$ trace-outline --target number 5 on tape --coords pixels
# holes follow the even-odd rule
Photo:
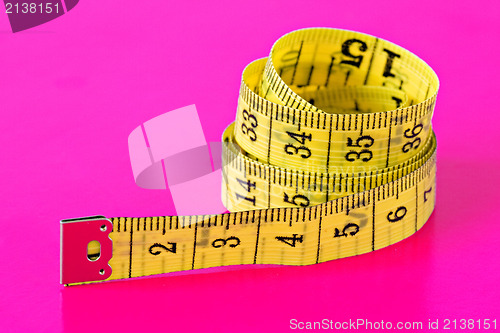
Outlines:
[[[95,281],[107,279],[111,274],[112,270],[108,263],[112,256],[112,240],[108,237],[113,228],[111,221],[102,216],[93,216],[91,217],[61,220],[61,284],[66,284]]]

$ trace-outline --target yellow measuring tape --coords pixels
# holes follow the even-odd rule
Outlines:
[[[95,281],[120,279],[217,266],[248,264],[308,265],[369,252],[395,243],[410,236],[423,226],[433,211],[435,200],[435,160],[436,140],[430,124],[439,84],[436,73],[417,56],[390,42],[357,32],[325,28],[312,28],[294,31],[280,38],[273,46],[269,57],[253,61],[243,72],[236,119],[225,131],[223,137],[223,202],[231,213],[218,215],[127,218],[123,217],[108,219],[98,217],[62,221],[62,283],[69,285]],[[95,272],[84,272],[92,258],[85,252],[83,261],[64,254],[68,243],[80,245],[104,262],[87,268]],[[113,242],[108,254],[103,245],[109,237]],[[87,245],[93,238],[101,242],[101,248]],[[80,227],[84,225],[89,234],[87,239]]]

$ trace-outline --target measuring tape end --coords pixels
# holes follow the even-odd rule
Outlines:
[[[111,221],[103,216],[92,216],[88,217],[60,220],[61,229],[60,282],[66,286],[77,283],[95,281],[101,281],[110,277],[112,272],[111,266],[108,263],[112,256],[112,241],[109,236],[113,229],[113,225]]]

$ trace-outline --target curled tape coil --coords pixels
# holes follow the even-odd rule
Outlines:
[[[98,280],[95,274],[78,274],[78,267],[65,280],[65,268],[63,263],[61,282],[67,285],[144,276],[191,269],[244,264],[266,264],[307,265],[374,251],[409,237],[422,227],[432,213],[435,203],[436,140],[431,124],[439,83],[436,73],[417,56],[390,42],[358,32],[325,28],[312,28],[294,31],[283,36],[273,45],[269,57],[257,60],[248,65],[243,72],[235,123],[227,127],[223,135],[222,158],[222,203],[232,213],[208,215],[101,219],[113,222],[108,244],[101,244],[100,251],[112,253],[107,269]],[[69,223],[62,221],[62,252],[65,248],[64,227]],[[99,222],[93,222],[97,233]],[[144,175],[142,181],[147,183],[149,178]],[[74,255],[70,249],[67,256]]]

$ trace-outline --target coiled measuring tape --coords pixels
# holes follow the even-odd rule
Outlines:
[[[243,72],[236,119],[224,132],[222,199],[230,213],[215,215],[145,217],[137,218],[118,217],[109,219],[101,216],[61,221],[61,283],[68,285],[143,276],[209,267],[245,264],[307,265],[365,253],[393,244],[413,234],[422,227],[432,213],[435,202],[435,160],[436,142],[431,123],[439,82],[435,72],[417,56],[390,42],[357,32],[325,28],[313,28],[294,31],[283,36],[273,45],[269,57],[253,61]],[[91,247],[89,241],[98,241],[101,247]]]

